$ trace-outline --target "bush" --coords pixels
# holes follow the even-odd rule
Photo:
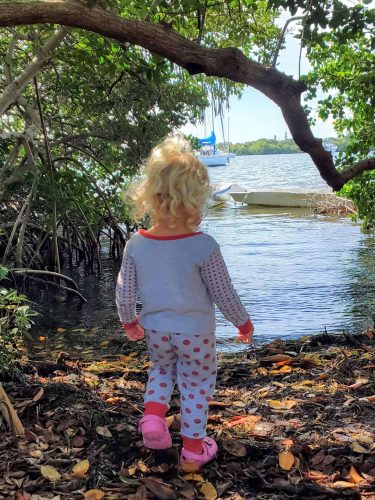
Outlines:
[[[19,357],[19,352],[17,347],[22,339],[33,323],[31,317],[38,315],[26,303],[28,298],[24,295],[20,294],[15,290],[0,286],[0,375],[6,374],[11,375],[17,373],[17,361]],[[6,279],[8,272],[6,268],[0,266],[0,282]]]

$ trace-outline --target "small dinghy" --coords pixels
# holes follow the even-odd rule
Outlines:
[[[233,190],[229,193],[235,201],[249,205],[255,205],[277,207],[303,207],[314,208],[327,201],[336,200],[338,198],[334,193],[325,191],[320,191],[297,189],[274,190],[256,189],[250,190]]]
[[[212,208],[221,205],[225,204],[229,199],[230,189],[231,191],[232,185],[233,184],[229,184],[221,183],[212,186],[213,190],[212,194],[210,198],[207,203],[208,208]]]

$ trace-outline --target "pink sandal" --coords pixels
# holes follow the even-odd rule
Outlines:
[[[200,469],[204,465],[210,461],[214,459],[218,451],[218,447],[216,443],[213,439],[209,437],[205,437],[203,441],[203,453],[201,454],[192,452],[183,448],[182,448],[180,460],[180,465],[182,469],[187,472],[193,472]]]
[[[152,449],[166,449],[172,447],[172,439],[167,426],[165,418],[155,415],[145,415],[141,420],[139,424],[139,432],[141,432],[143,436],[143,442],[145,447]]]

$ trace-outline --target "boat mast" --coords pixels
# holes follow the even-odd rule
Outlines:
[[[211,106],[212,124],[212,130],[215,134],[214,116],[214,107],[213,96],[211,96]],[[216,154],[216,140],[213,146],[213,149],[214,155]]]

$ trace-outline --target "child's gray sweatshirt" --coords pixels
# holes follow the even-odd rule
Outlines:
[[[157,237],[142,230],[132,236],[126,246],[116,288],[116,301],[121,323],[132,323],[136,316],[135,308],[138,295],[143,306],[140,318],[140,325],[147,329],[188,334],[208,334],[215,331],[214,303],[218,306],[225,318],[236,326],[244,326],[249,317],[232,284],[218,244],[211,236],[203,233],[195,233],[171,237]]]

